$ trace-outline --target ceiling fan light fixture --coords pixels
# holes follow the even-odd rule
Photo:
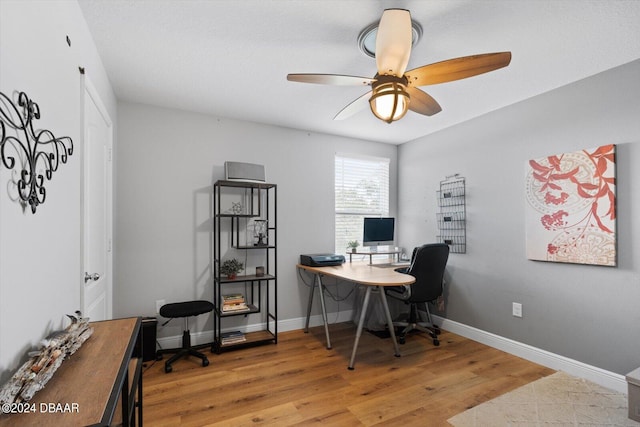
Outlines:
[[[407,113],[409,107],[410,97],[406,89],[406,79],[398,78],[394,76],[381,76],[372,86],[372,95],[369,100],[371,110],[376,117],[385,122],[391,123],[400,119]]]
[[[371,25],[362,30],[358,38],[359,47],[363,53],[375,58],[377,73],[373,78],[336,74],[287,74],[287,80],[308,83],[339,85],[371,85],[371,90],[352,101],[335,116],[333,120],[343,120],[366,108],[367,100],[373,115],[389,124],[400,119],[410,110],[425,116],[432,116],[443,110],[433,97],[417,87],[444,83],[464,79],[496,70],[508,66],[511,60],[511,52],[507,51],[472,55],[450,59],[414,68],[407,71],[412,49],[422,34],[422,27],[411,19],[410,10],[398,8],[385,9],[379,22]]]

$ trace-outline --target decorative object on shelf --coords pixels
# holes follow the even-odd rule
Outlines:
[[[243,162],[225,161],[224,167],[225,171],[225,180],[232,181],[260,182],[265,183],[265,169],[264,165]]]
[[[33,127],[33,119],[40,119],[40,110],[38,104],[34,102],[23,92],[19,93],[17,107],[8,96],[0,91],[0,157],[4,166],[10,170],[16,168],[16,173],[19,169],[19,177],[15,183],[19,198],[22,202],[23,206],[30,205],[32,213],[36,213],[36,208],[46,200],[46,190],[44,186],[45,177],[49,181],[54,173],[58,168],[60,163],[66,163],[69,156],[73,154],[73,143],[70,137],[55,137],[51,131],[47,130],[35,131]],[[8,135],[8,127],[16,130],[19,136]],[[8,147],[12,148],[15,154],[11,155],[6,152]]]
[[[525,210],[527,258],[533,260],[611,266],[617,266],[616,241],[616,145],[605,145],[578,151],[529,160],[526,167],[525,192],[527,202]]]
[[[238,202],[232,202],[232,207],[231,209],[232,213],[238,215],[243,213],[243,207],[242,203]]]
[[[265,246],[269,243],[266,242],[267,236],[267,229],[268,221],[264,220],[254,220],[254,236],[257,240],[257,242],[253,244],[256,246]]]
[[[234,259],[227,260],[223,262],[220,268],[220,273],[226,275],[229,279],[233,280],[237,277],[237,273],[243,270],[244,266],[243,263],[234,258]]]
[[[25,402],[30,401],[37,391],[41,390],[52,377],[65,358],[74,354],[93,333],[93,329],[89,325],[89,318],[82,317],[80,312],[76,311],[76,316],[67,315],[71,320],[71,324],[64,330],[56,333],[41,341],[42,348],[37,351],[29,352],[29,359],[0,390],[0,404],[7,404]]]
[[[450,248],[450,253],[466,253],[466,223],[465,178],[455,174],[446,177],[440,184],[440,188],[437,193],[440,212],[436,214],[439,232],[438,241],[447,244]]]
[[[347,249],[348,247],[352,253],[354,253],[356,252],[359,245],[359,242],[356,240],[352,240],[354,241],[349,241],[347,245]]]
[[[263,266],[260,266],[256,267],[255,275],[258,277],[263,277],[265,273],[265,267]]]

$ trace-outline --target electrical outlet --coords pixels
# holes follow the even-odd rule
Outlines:
[[[165,300],[163,299],[159,300],[156,300],[156,313],[159,314],[160,309],[164,304],[165,306]]]
[[[520,303],[513,302],[512,305],[512,314],[515,318],[516,317],[522,318],[522,304]]]

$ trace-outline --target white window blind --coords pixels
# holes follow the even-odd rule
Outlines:
[[[337,154],[335,160],[335,253],[345,253],[348,241],[357,240],[362,246],[363,228],[363,217],[381,217],[389,215],[389,168],[390,160],[386,158],[363,157]]]

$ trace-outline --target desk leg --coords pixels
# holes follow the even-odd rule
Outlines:
[[[348,367],[349,371],[354,369],[355,358],[360,337],[361,337],[364,321],[367,311],[371,292],[373,288],[372,286],[366,286],[366,290],[363,303],[359,320],[357,327],[356,337],[355,338],[350,361]]]
[[[314,283],[311,288],[308,301],[308,305],[306,322],[304,332],[308,333],[309,324],[314,294],[316,287],[318,287],[321,304],[323,320],[325,330],[326,340],[327,344],[326,345],[327,349],[331,349],[330,337],[329,333],[326,309],[324,298],[323,286],[321,280],[320,274],[315,274]]]
[[[305,333],[308,333],[310,317],[311,313],[312,305],[313,300],[316,286],[316,279],[317,275],[314,275],[314,281],[311,287],[310,286],[310,291],[309,295],[306,322],[304,330]]]
[[[395,350],[395,357],[400,357],[401,356],[397,340],[396,339],[395,332],[392,319],[388,305],[384,288],[380,286],[378,288],[380,296],[381,301],[383,306],[391,338],[393,342]]]
[[[332,349],[330,339],[327,316],[325,303],[323,287],[320,275],[318,273],[316,276],[318,285],[320,301],[321,301],[321,306],[324,325],[326,338],[326,349]]]

